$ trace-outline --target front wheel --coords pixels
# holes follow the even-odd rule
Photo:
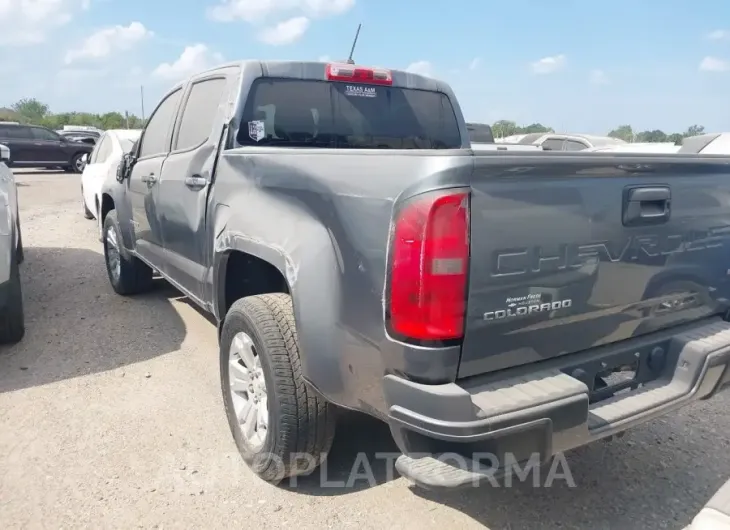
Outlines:
[[[115,292],[121,295],[132,295],[149,291],[152,287],[152,281],[153,273],[152,269],[136,257],[131,255],[124,249],[116,211],[112,210],[106,216],[103,226],[103,244],[106,267],[110,282]]]
[[[236,445],[244,460],[255,473],[268,482],[278,483],[285,478],[311,472],[325,459],[333,441],[336,419],[336,408],[313,392],[303,378],[297,335],[290,296],[285,294],[266,294],[244,298],[235,302],[226,315],[220,339],[220,363],[222,391],[226,414]]]
[[[71,160],[70,166],[64,167],[64,170],[68,172],[79,173],[83,172],[85,166],[85,162],[84,157],[85,153],[76,153]]]

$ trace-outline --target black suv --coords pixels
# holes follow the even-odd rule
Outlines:
[[[62,137],[57,133],[44,127],[9,123],[0,123],[0,143],[10,147],[11,166],[20,167],[61,168],[66,171],[81,172],[85,164],[84,155],[92,152],[94,145]]]

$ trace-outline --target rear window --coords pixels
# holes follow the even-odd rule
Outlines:
[[[492,130],[490,126],[485,124],[481,124],[467,123],[467,129],[469,133],[471,143],[488,143],[490,144],[495,143],[493,134]]]
[[[266,78],[256,81],[247,100],[237,140],[239,145],[368,149],[455,149],[461,147],[461,137],[453,108],[447,96],[437,92],[392,87],[309,80],[277,79]]]
[[[134,145],[135,141],[132,140],[128,138],[120,138],[119,141],[121,146],[124,153],[130,153]]]

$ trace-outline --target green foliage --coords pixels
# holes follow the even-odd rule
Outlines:
[[[81,112],[52,113],[48,105],[30,97],[17,102],[9,108],[0,108],[0,121],[13,121],[44,126],[54,130],[62,129],[64,125],[83,126],[92,126],[103,130],[129,128],[136,129],[144,127],[144,120],[132,114],[126,116],[118,112],[110,112],[103,114],[97,114]]]

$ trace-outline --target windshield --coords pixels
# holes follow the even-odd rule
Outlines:
[[[238,145],[375,149],[454,149],[462,147],[459,129],[452,105],[447,96],[438,92],[383,86],[327,82],[323,81],[266,78],[257,81],[252,88],[245,107],[242,124],[237,136]]]

